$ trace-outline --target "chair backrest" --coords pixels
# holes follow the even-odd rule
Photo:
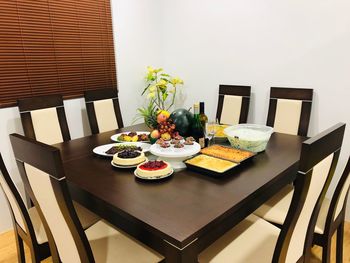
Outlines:
[[[5,197],[8,202],[11,212],[12,217],[14,224],[16,224],[27,234],[32,238],[36,240],[34,230],[27,209],[23,200],[16,186],[12,180],[7,170],[1,155],[0,153],[0,185],[3,190]],[[15,229],[18,226],[14,225]]]
[[[314,230],[321,204],[323,200],[334,173],[339,156],[345,128],[345,124],[340,123],[309,139],[302,144],[298,175],[295,184],[295,189],[289,210],[285,221],[278,239],[273,259],[275,263],[291,262],[295,263],[302,258],[305,262],[309,262],[310,252],[313,238]]]
[[[122,115],[121,114],[118,97],[118,90],[114,88],[108,88],[106,89],[101,89],[86,91],[84,93],[86,103],[86,107],[89,121],[92,133],[95,134],[107,131],[118,129],[123,127]]]
[[[219,85],[219,94],[217,110],[216,117],[219,121],[219,123],[231,125],[242,123],[246,123],[248,116],[250,99],[251,87],[249,86],[227,85]]]
[[[47,233],[49,233],[48,240],[50,245],[51,253],[58,251],[59,257],[62,262],[94,262],[93,255],[89,243],[74,209],[66,181],[63,167],[59,150],[51,146],[17,134],[12,134],[10,137],[16,160],[26,189],[32,197],[41,219],[45,223],[44,226]],[[53,261],[58,263],[58,257]]]
[[[270,94],[270,99],[268,115],[267,120],[267,126],[274,127],[274,131],[283,133],[296,135],[307,136],[311,112],[311,108],[313,95],[313,89],[289,88],[281,88],[271,87]]]
[[[329,229],[331,225],[339,216],[343,218],[344,218],[345,214],[346,203],[349,191],[350,183],[350,156],[348,160],[348,161],[341,177],[337,185],[331,200],[325,226],[325,231],[326,233],[328,228]]]
[[[61,95],[50,95],[48,96],[41,96],[18,100],[18,105],[21,117],[21,119],[25,135],[38,141],[49,144],[54,144],[70,140],[70,135],[64,108],[63,100]]]

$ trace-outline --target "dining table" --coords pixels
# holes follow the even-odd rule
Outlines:
[[[164,262],[198,262],[198,256],[201,252],[254,211],[282,188],[295,180],[297,173],[302,143],[307,137],[284,134],[276,132],[272,134],[265,151],[259,153],[250,160],[236,167],[228,174],[220,178],[216,178],[193,171],[187,169],[175,172],[171,177],[157,181],[148,181],[140,179],[134,176],[134,169],[121,169],[111,166],[111,158],[102,157],[93,153],[93,149],[97,146],[112,143],[111,136],[117,133],[133,131],[144,131],[149,129],[143,124],[138,124],[120,129],[71,140],[53,145],[60,149],[66,177],[72,198],[118,229],[153,249],[164,256]]]

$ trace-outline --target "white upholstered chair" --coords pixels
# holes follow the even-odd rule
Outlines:
[[[206,262],[265,263],[282,263],[309,262],[310,251],[312,242],[313,231],[312,230],[315,226],[320,204],[324,197],[334,173],[334,168],[337,162],[344,132],[344,125],[339,124],[304,142],[302,146],[299,168],[291,203],[289,207],[286,219],[281,229],[255,215],[251,215],[221,237],[199,255],[199,262]]]
[[[86,91],[84,93],[85,100],[88,117],[92,133],[95,134],[117,129],[119,128],[123,128],[123,123],[119,104],[118,95],[118,90],[114,88],[108,88],[104,89],[101,89]]]
[[[26,136],[47,144],[55,144],[70,140],[70,135],[66,118],[62,96],[58,95],[51,95],[47,96],[41,96],[18,100],[18,105],[21,117],[23,129]]]
[[[10,136],[15,156],[27,191],[33,195],[33,201],[38,210],[40,216],[46,230],[54,263],[61,261],[66,262],[82,263],[91,262],[158,262],[163,259],[161,255],[135,240],[112,227],[102,220],[92,226],[84,232],[74,209],[66,181],[59,150],[53,147],[20,135],[14,134]]]
[[[32,262],[38,262],[50,256],[48,241],[44,227],[37,210],[36,207],[27,208],[16,186],[12,180],[6,168],[0,153],[0,185],[8,202],[12,218],[14,229],[18,255],[18,262],[25,262],[25,257],[23,243],[24,241],[30,249]],[[97,222],[98,217],[75,202],[74,206],[78,213],[78,216],[84,229],[90,227],[93,223]]]
[[[246,123],[247,121],[249,109],[251,86],[226,85],[219,85],[219,94],[217,110],[216,117],[218,121],[222,124],[233,125],[241,123]]]
[[[342,175],[338,183],[331,199],[325,198],[322,203],[314,231],[314,244],[322,246],[322,262],[330,262],[331,246],[332,237],[336,231],[337,233],[336,258],[336,262],[339,263],[343,262],[343,244],[344,226],[346,206],[346,202],[349,190],[350,182],[350,157]],[[285,188],[254,212],[258,216],[278,226],[282,226],[284,222],[293,196],[294,189],[291,185],[290,187]]]
[[[267,120],[267,125],[273,127],[275,132],[290,134],[296,135],[307,136],[310,118],[313,93],[313,89],[289,88],[280,88],[272,87],[270,91],[270,99],[268,115]]]

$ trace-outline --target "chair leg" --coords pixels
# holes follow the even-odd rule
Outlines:
[[[342,263],[343,261],[343,248],[344,230],[344,221],[342,221],[338,227],[337,229],[337,233],[336,252],[336,263]]]
[[[15,236],[16,244],[17,248],[18,262],[21,263],[25,263],[25,258],[24,245],[23,240],[16,231]]]
[[[330,263],[331,261],[330,262],[331,252],[331,238],[332,237],[328,238],[326,242],[324,244],[322,248],[322,263]]]

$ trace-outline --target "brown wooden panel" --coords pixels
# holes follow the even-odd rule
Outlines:
[[[0,69],[2,73],[0,79],[0,107],[16,106],[16,100],[37,95],[60,94],[65,98],[82,96],[84,91],[94,89],[109,87],[117,88],[113,37],[110,4],[110,0],[82,1],[58,0],[39,1],[23,0],[0,1],[0,14],[2,18],[0,22]]]

